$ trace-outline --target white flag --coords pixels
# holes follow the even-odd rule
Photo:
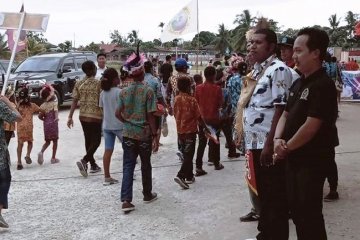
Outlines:
[[[198,9],[197,0],[192,0],[192,1],[178,12],[172,19],[165,27],[160,38],[162,42],[167,42],[186,34],[199,31],[198,30]]]

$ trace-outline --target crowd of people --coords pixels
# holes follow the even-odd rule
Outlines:
[[[110,164],[116,138],[122,143],[123,155],[123,172],[121,184],[122,209],[126,214],[135,209],[133,202],[133,182],[135,165],[141,164],[143,202],[149,203],[157,199],[157,193],[152,190],[152,174],[151,155],[159,149],[161,133],[166,132],[166,118],[174,116],[176,123],[178,149],[176,153],[182,163],[174,180],[182,189],[189,189],[195,178],[208,174],[203,168],[204,151],[208,145],[208,165],[214,166],[214,170],[224,169],[220,156],[220,133],[225,136],[229,160],[245,155],[247,166],[246,178],[253,207],[249,213],[239,219],[244,222],[259,221],[257,240],[289,239],[289,217],[295,222],[298,239],[307,240],[322,240],[327,239],[322,211],[323,188],[326,177],[330,184],[330,193],[324,198],[330,201],[339,199],[337,188],[337,169],[334,149],[339,143],[336,126],[338,111],[338,90],[336,86],[338,79],[338,68],[332,69],[326,56],[329,39],[324,31],[312,28],[303,28],[295,38],[285,37],[278,43],[276,33],[266,28],[254,28],[247,33],[247,54],[233,54],[222,62],[218,61],[210,62],[202,74],[190,75],[188,60],[181,58],[175,59],[174,72],[171,55],[167,57],[159,69],[137,49],[122,66],[119,74],[117,70],[106,66],[106,55],[101,53],[97,57],[97,64],[88,60],[81,65],[86,76],[74,85],[72,105],[68,116],[67,127],[72,128],[74,124],[73,115],[79,104],[79,118],[84,135],[86,151],[82,159],[76,162],[80,174],[85,177],[102,170],[97,164],[94,155],[100,144],[102,135],[106,144],[103,158],[104,186],[120,183],[110,175]],[[59,163],[56,153],[59,135],[57,102],[52,86],[45,86],[40,93],[44,103],[39,107],[31,102],[27,88],[21,89],[16,100],[13,89],[9,88],[6,96],[1,96],[0,103],[0,148],[0,227],[9,227],[1,215],[1,210],[7,208],[7,196],[11,179],[7,146],[15,131],[14,122],[18,121],[17,127],[18,147],[17,151],[18,159],[17,169],[22,170],[22,146],[27,142],[26,164],[31,164],[33,113],[39,113],[39,119],[43,121],[45,142],[38,156],[38,164],[44,164],[43,152],[53,143],[51,163]]]

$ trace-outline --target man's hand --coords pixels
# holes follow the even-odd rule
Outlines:
[[[265,145],[261,153],[260,158],[260,162],[261,166],[268,166],[273,165],[273,146],[269,145]]]
[[[72,118],[68,118],[67,125],[69,129],[70,127],[70,129],[74,126],[73,119]]]
[[[154,153],[158,152],[159,146],[158,140],[156,135],[152,137],[152,152]]]
[[[288,153],[287,144],[285,140],[283,139],[278,139],[274,140],[274,153],[276,154],[276,158],[279,159],[284,159],[286,158]]]

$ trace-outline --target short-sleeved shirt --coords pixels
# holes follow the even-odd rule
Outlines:
[[[259,65],[259,63],[255,64],[253,76],[258,81],[248,105],[244,110],[243,118],[245,138],[245,145],[246,149],[263,149],[271,127],[272,121],[275,111],[275,105],[278,104],[285,105],[288,97],[288,90],[292,83],[292,74],[289,68],[281,60],[269,58]],[[266,67],[270,60],[272,61],[259,80],[258,80],[263,69]]]
[[[21,105],[17,108],[19,112],[22,117],[22,121],[18,122],[17,126],[17,130],[18,140],[23,142],[28,141],[33,141],[33,114],[39,112],[40,109],[39,106],[32,102],[29,106],[25,105]]]
[[[151,87],[155,94],[157,99],[162,98],[161,85],[160,80],[156,77],[149,73],[146,73],[144,79],[146,84]]]
[[[183,93],[181,92],[175,97],[174,110],[174,116],[176,121],[177,131],[178,134],[185,134],[196,133],[198,130],[198,120],[201,115],[200,116],[200,111],[199,106],[195,98],[187,93]]]
[[[100,94],[99,106],[103,109],[103,119],[102,126],[104,130],[122,130],[123,128],[123,124],[115,115],[116,110],[118,106],[118,101],[119,103],[121,89],[116,87],[112,87],[109,91],[102,91]]]
[[[292,138],[309,117],[320,119],[323,121],[319,130],[315,135],[308,143],[296,150],[290,153],[290,157],[319,156],[325,154],[339,144],[336,122],[338,111],[337,98],[337,94],[334,82],[328,77],[324,69],[320,69],[306,78],[303,77],[294,83],[291,87],[288,102],[285,109],[288,113],[287,119],[282,137],[287,141]]]
[[[119,108],[121,112],[122,116],[125,121],[123,127],[123,137],[125,137],[137,140],[149,140],[151,135],[150,127],[146,117],[147,113],[154,112],[156,111],[156,100],[155,95],[152,89],[143,82],[134,82],[126,88],[121,91],[120,95],[119,104]]]
[[[170,77],[172,74],[173,70],[173,66],[169,63],[167,63],[167,62],[163,64],[160,69],[160,72],[162,76],[162,82],[164,83],[168,83],[168,81]]]
[[[241,77],[239,73],[237,73],[232,76],[232,78],[231,76],[227,83],[227,87],[229,94],[231,105],[231,113],[233,117],[236,114],[237,104],[239,100],[241,91],[242,83]]]
[[[9,156],[7,152],[7,146],[5,138],[5,133],[3,127],[4,120],[5,121],[10,123],[15,122],[15,121],[17,117],[17,114],[8,107],[4,102],[0,100],[0,171],[9,167]]]
[[[177,85],[178,79],[182,77],[186,77],[190,79],[191,85],[192,92],[196,84],[195,83],[194,79],[188,74],[179,72],[179,73],[170,77],[168,85],[166,90],[167,102],[169,104],[172,102],[170,101],[175,99],[175,98],[179,93],[179,91]],[[193,92],[190,93],[193,94]]]
[[[97,66],[97,72],[95,78],[95,79],[100,80],[101,80],[101,76],[102,78],[104,71],[108,68],[106,66],[103,68],[101,68]]]
[[[72,97],[80,101],[80,112],[79,117],[84,117],[102,120],[102,111],[99,105],[99,100],[101,89],[100,81],[94,78],[85,77],[83,80],[76,82],[73,92]]]
[[[195,93],[195,97],[199,105],[201,115],[206,123],[212,125],[216,125],[220,123],[220,120],[219,111],[222,106],[224,100],[223,99],[222,89],[217,85],[214,83],[210,83],[206,81],[204,83],[197,86],[196,87]]]

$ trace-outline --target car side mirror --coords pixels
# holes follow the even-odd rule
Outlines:
[[[71,66],[64,66],[62,70],[62,73],[66,73],[71,72]]]

